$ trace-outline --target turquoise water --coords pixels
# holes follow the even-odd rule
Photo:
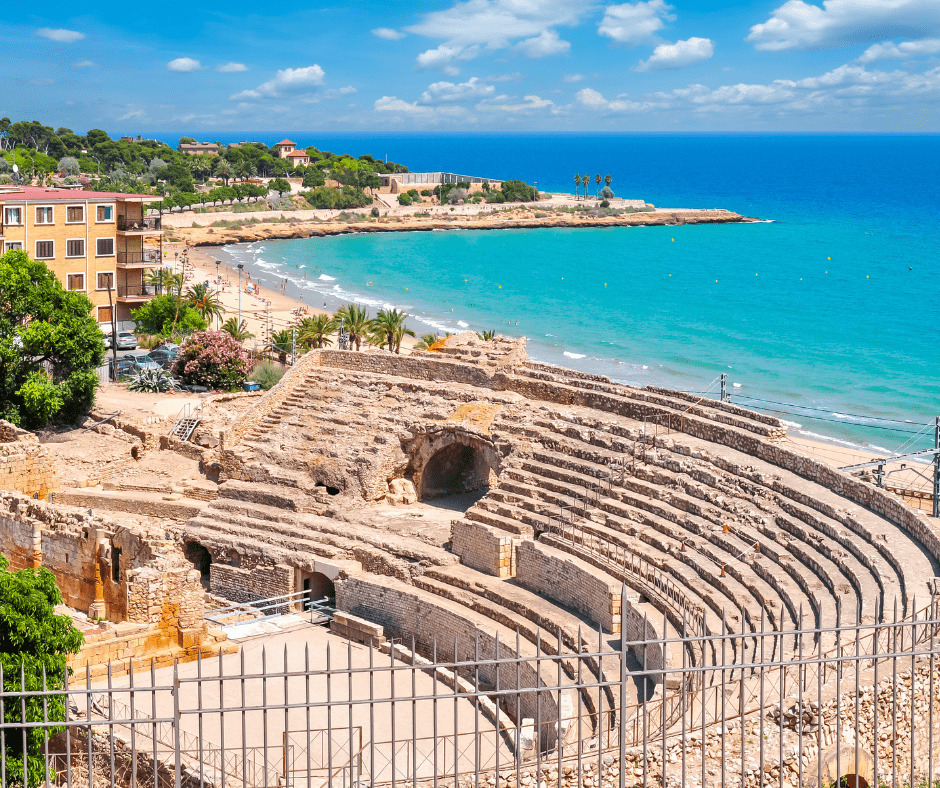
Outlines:
[[[919,448],[932,445],[932,434],[912,435],[940,412],[938,331],[940,271],[936,261],[938,138],[714,138],[656,137],[640,141],[674,153],[667,160],[686,162],[662,177],[670,192],[665,200],[650,196],[650,188],[618,192],[669,207],[722,207],[774,221],[755,224],[637,228],[464,231],[361,235],[228,246],[225,255],[244,263],[261,284],[275,287],[286,276],[290,293],[333,308],[346,301],[408,309],[416,332],[496,329],[503,334],[528,336],[531,357],[606,375],[634,385],[656,384],[692,391],[717,391],[716,378],[725,371],[734,402],[775,411],[794,425],[791,431],[840,443],[892,450],[909,440]],[[607,147],[620,149],[627,138],[611,138]],[[563,151],[567,138],[553,141]]]

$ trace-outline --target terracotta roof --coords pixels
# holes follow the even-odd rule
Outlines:
[[[309,154],[304,151],[294,151],[287,154],[288,158],[294,157],[294,158],[298,157],[309,158]]]
[[[293,142],[287,139],[285,139],[280,142],[275,144],[275,147],[283,145],[287,145],[296,146],[296,143]]]
[[[61,202],[90,200],[103,201],[134,199],[134,198],[155,201],[160,199],[159,195],[143,195],[95,191],[80,189],[59,189],[43,187],[24,186],[7,189],[0,186],[0,201]]]

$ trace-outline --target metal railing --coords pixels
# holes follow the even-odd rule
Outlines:
[[[129,218],[122,216],[118,216],[117,224],[118,230],[124,232],[147,231],[158,231],[162,229],[162,225],[160,217],[156,216],[148,216],[141,218]]]
[[[264,645],[208,660],[93,680],[89,668],[80,679],[26,672],[0,677],[0,782],[4,784],[197,788],[201,786],[433,786],[570,787],[739,786],[746,788],[825,785],[920,786],[931,785],[940,754],[940,621],[936,599],[908,619],[777,632],[764,628],[695,637],[613,641],[602,632],[581,636],[581,649],[555,651],[494,642],[480,632],[470,642],[419,634],[407,659],[403,649],[369,648],[328,637],[285,632]],[[649,668],[633,656],[652,646],[683,655],[681,664]],[[686,658],[692,640],[708,644],[699,650],[716,658],[694,666]],[[792,652],[776,655],[773,642],[792,643]],[[524,675],[540,677],[533,685],[519,679]],[[837,648],[827,650],[818,644],[835,640]]]
[[[161,265],[161,256],[159,250],[146,249],[141,251],[121,252],[117,252],[117,262],[120,265],[135,264],[144,264]]]
[[[163,290],[162,285],[142,283],[133,285],[118,285],[117,289],[118,297],[148,297],[161,295]]]

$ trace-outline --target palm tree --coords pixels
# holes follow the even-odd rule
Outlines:
[[[599,173],[595,175],[595,183],[596,187],[595,196],[599,195],[598,194],[599,187],[602,179],[602,177]]]
[[[348,304],[341,307],[335,314],[334,319],[338,320],[342,318],[344,322],[344,328],[348,336],[349,342],[354,342],[357,351],[361,349],[361,344],[370,332],[370,318],[365,308],[355,304]]]
[[[481,333],[477,333],[478,338],[484,341],[492,341],[496,336],[495,330],[486,330]]]
[[[576,200],[578,197],[578,191],[581,181],[581,175],[577,172],[575,176],[576,196]]]
[[[243,319],[239,325],[236,317],[231,317],[222,325],[221,330],[229,333],[232,337],[238,341],[244,341],[255,336],[247,330],[247,322]]]
[[[298,325],[297,341],[302,345],[315,348],[322,348],[331,344],[330,335],[336,331],[337,325],[331,316],[326,313],[303,319]]]
[[[215,293],[209,290],[205,284],[200,283],[195,285],[187,291],[186,295],[190,301],[192,305],[204,320],[211,324],[212,320],[220,317],[224,314],[225,310]]]
[[[587,195],[587,191],[588,185],[590,181],[590,174],[585,174],[582,178],[582,183],[584,190],[584,196],[586,200]]]
[[[285,364],[287,360],[287,356],[291,351],[293,343],[293,331],[290,329],[284,329],[274,333],[271,338],[270,342],[265,346],[265,350],[268,350],[277,354],[280,363]]]
[[[604,177],[605,186],[609,188],[612,181],[612,177],[609,173]]]
[[[222,179],[225,186],[228,186],[228,182],[233,174],[233,167],[227,160],[222,157],[217,157],[216,161],[213,164],[213,172]]]
[[[168,294],[173,294],[173,290],[176,290],[176,294],[180,295],[185,282],[184,274],[174,274],[169,268],[161,267],[148,272],[145,276],[145,282],[159,286],[166,290]]]
[[[382,309],[371,323],[371,329],[380,346],[388,345],[389,350],[399,353],[402,338],[406,335],[415,336],[415,333],[404,325],[404,321],[408,315],[402,311],[395,309],[390,310]]]
[[[420,334],[419,342],[415,345],[415,350],[427,350],[432,345],[440,339],[439,335],[435,333]]]

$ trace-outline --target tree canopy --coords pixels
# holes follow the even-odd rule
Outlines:
[[[38,691],[62,689],[65,683],[68,656],[79,652],[84,637],[67,616],[55,615],[54,608],[63,601],[53,574],[48,569],[8,571],[8,561],[0,555],[0,664],[3,670],[3,688],[5,692]],[[34,788],[46,782],[45,759],[43,749],[44,736],[42,728],[29,728],[24,735],[6,735],[4,752],[7,784],[23,784],[24,760],[27,777],[25,785]],[[41,722],[44,718],[52,723],[65,721],[65,700],[63,695],[52,695],[45,698],[45,710],[42,696],[28,696],[24,705],[20,701],[3,703],[3,719],[4,723]],[[45,729],[49,736],[63,730],[63,726],[51,726]]]
[[[26,428],[39,428],[50,422],[71,423],[93,403],[98,380],[95,368],[103,362],[105,351],[102,332],[90,314],[93,305],[83,293],[66,290],[44,263],[32,260],[24,251],[9,251],[0,258],[0,417]]]

